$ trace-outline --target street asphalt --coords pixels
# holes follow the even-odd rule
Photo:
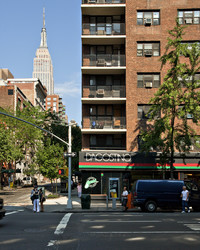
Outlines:
[[[196,250],[200,248],[200,218],[199,213],[191,213],[181,214],[180,212],[166,213],[157,212],[152,214],[140,212],[130,212],[126,213],[118,212],[108,213],[104,212],[94,213],[34,213],[29,209],[18,207],[14,207],[7,212],[5,219],[0,221],[0,250],[35,250],[54,249],[63,250],[69,249],[84,250],[129,249],[136,249],[169,250],[167,249],[186,250],[191,249]]]
[[[53,199],[47,199],[44,205],[45,213],[33,213],[30,197],[31,187],[12,190],[7,189],[0,191],[0,195],[4,200],[6,212],[6,216],[0,221],[0,250],[30,250],[35,250],[56,249],[60,250],[69,249],[83,250],[130,249],[175,250],[200,249],[200,213],[196,213],[192,212],[183,214],[179,211],[163,211],[159,210],[155,213],[143,213],[137,207],[122,213],[122,205],[118,202],[114,210],[111,202],[107,209],[105,201],[92,201],[90,209],[82,209],[80,200],[77,196],[77,190],[72,190],[72,197],[73,209],[67,210],[66,206],[67,202],[67,196],[62,194],[59,198]],[[46,187],[46,197],[50,192],[48,184]]]

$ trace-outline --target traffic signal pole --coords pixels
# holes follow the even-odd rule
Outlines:
[[[70,123],[69,122],[68,135],[68,155],[69,153],[68,160],[68,194],[67,209],[72,209],[71,191],[71,156],[72,150],[71,146],[72,148],[71,139],[71,128],[72,124]]]

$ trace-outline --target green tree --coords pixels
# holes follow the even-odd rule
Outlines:
[[[52,143],[50,138],[49,138],[46,143],[46,145],[43,145],[37,152],[37,162],[39,166],[40,171],[42,175],[50,179],[51,180],[52,190],[54,193],[53,186],[53,179],[58,178],[58,167],[63,167],[64,165],[64,161],[63,156],[64,152],[64,148],[59,145],[58,143],[56,144]]]
[[[148,115],[150,116],[149,121],[150,126],[140,134],[143,142],[142,146],[142,150],[148,152],[152,148],[161,152],[161,164],[165,167],[167,163],[170,163],[171,178],[174,178],[173,172],[174,166],[174,158],[175,150],[178,149],[180,153],[187,153],[194,139],[197,135],[194,129],[192,129],[191,122],[197,126],[199,125],[200,111],[200,94],[199,89],[200,87],[199,80],[196,79],[195,75],[200,69],[200,59],[199,61],[200,52],[198,44],[193,44],[190,48],[188,44],[182,44],[182,37],[184,34],[185,27],[181,26],[177,21],[176,25],[173,29],[169,31],[170,36],[167,44],[165,53],[161,58],[162,68],[165,66],[169,68],[168,72],[165,77],[163,83],[155,95],[150,101],[151,107]],[[187,117],[189,113],[192,117],[192,118],[189,123]]]
[[[42,144],[44,139],[44,133],[40,130],[28,124],[17,121],[14,122],[14,123],[16,134],[17,144],[23,151],[25,158],[26,169],[25,169],[23,173],[28,175],[33,176],[39,172],[39,169],[37,165],[36,158],[36,153],[38,149]],[[44,127],[44,122],[47,114],[38,107],[34,107],[27,103],[26,102],[26,106],[21,110],[22,109],[17,109],[16,115],[17,117],[32,123],[40,127]]]
[[[0,117],[0,189],[2,189],[1,181],[2,179],[2,171],[3,163],[9,164],[7,163],[12,163],[18,160],[22,160],[23,158],[23,154],[20,147],[19,148],[17,144],[16,146],[16,135],[15,130],[11,129],[13,128],[13,124],[10,118],[9,118],[2,115]],[[6,111],[4,110],[0,109],[2,110],[0,111]]]

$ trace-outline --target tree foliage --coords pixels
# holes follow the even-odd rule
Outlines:
[[[195,136],[197,136],[196,132],[192,127],[192,125],[199,126],[200,110],[200,82],[197,80],[195,75],[200,71],[200,51],[199,44],[195,43],[191,45],[182,43],[185,27],[180,25],[177,20],[175,28],[169,31],[170,36],[167,44],[165,54],[161,57],[162,69],[165,65],[169,69],[164,79],[164,81],[155,95],[150,101],[151,107],[149,111],[149,123],[150,125],[148,130],[142,132],[142,139],[143,143],[142,148],[143,151],[148,151],[152,148],[161,152],[161,164],[164,166],[170,162],[171,178],[173,178],[173,169],[174,156],[176,149],[183,154],[189,152],[190,147],[193,143]],[[188,120],[188,114],[192,119]]]

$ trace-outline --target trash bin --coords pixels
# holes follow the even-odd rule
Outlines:
[[[81,197],[81,203],[82,209],[90,209],[91,199],[90,195],[88,194],[82,194]]]

